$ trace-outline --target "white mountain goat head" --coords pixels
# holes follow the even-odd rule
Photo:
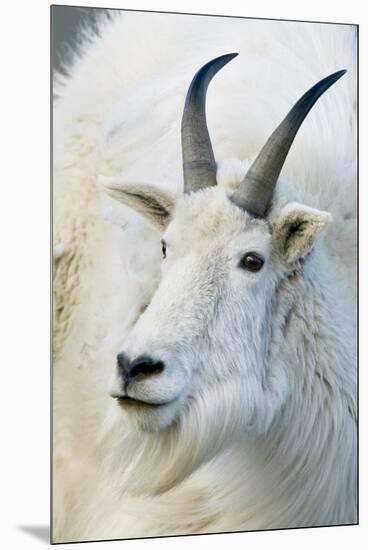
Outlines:
[[[228,190],[217,185],[215,160],[207,128],[205,109],[207,87],[213,76],[238,54],[222,55],[207,63],[195,75],[188,90],[182,121],[182,146],[185,194],[177,200],[168,192],[146,184],[124,183],[107,185],[106,190],[112,197],[136,210],[162,233],[162,275],[160,283],[150,303],[132,328],[118,357],[111,394],[136,428],[147,431],[161,431],[181,422],[191,422],[191,428],[213,433],[248,429],[265,430],[292,390],[287,364],[282,355],[285,346],[293,346],[293,326],[285,333],[287,313],[296,294],[302,292],[307,265],[317,261],[315,254],[310,254],[317,235],[330,219],[330,214],[293,202],[277,206],[273,201],[276,184],[289,150],[301,124],[319,97],[346,72],[339,71],[321,80],[302,96],[269,138],[239,185]]]

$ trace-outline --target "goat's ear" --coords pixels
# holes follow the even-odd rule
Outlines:
[[[298,203],[290,203],[282,208],[278,216],[272,222],[272,227],[275,243],[278,249],[287,263],[291,264],[303,257],[310,251],[317,235],[332,219],[331,215],[327,212],[308,207]]]
[[[115,178],[105,177],[100,177],[99,180],[102,190],[114,199],[132,208],[142,215],[160,231],[164,230],[168,224],[175,206],[176,199],[174,195],[168,192],[148,184],[129,182],[123,182]]]

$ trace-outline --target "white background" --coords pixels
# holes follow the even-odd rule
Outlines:
[[[49,298],[50,294],[49,255],[49,172],[49,2],[42,0],[30,2],[18,0],[1,6],[1,83],[0,120],[1,154],[0,209],[1,266],[0,303],[1,325],[0,356],[1,458],[0,474],[1,516],[0,545],[8,550],[46,547],[45,531],[49,523],[49,380]],[[368,379],[366,365],[367,290],[366,218],[363,212],[367,205],[367,116],[368,90],[367,86],[368,16],[364,14],[363,0],[334,1],[320,0],[291,1],[284,0],[244,2],[233,0],[137,0],[93,2],[80,0],[77,5],[170,11],[356,23],[360,23],[361,139],[360,196],[361,223],[360,234],[360,299],[361,303],[360,412],[360,526],[160,539],[94,543],[101,550],[119,546],[129,550],[168,548],[209,548],[221,546],[294,549],[313,548],[359,549],[365,547],[364,536],[368,539],[367,471],[367,423]],[[33,533],[40,529],[44,540]]]

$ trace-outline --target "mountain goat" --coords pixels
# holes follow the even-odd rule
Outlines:
[[[54,277],[53,542],[356,523],[355,178],[355,28],[350,26],[119,12],[99,22],[99,36],[88,36],[67,77],[57,75],[54,115],[54,239],[56,248]]]

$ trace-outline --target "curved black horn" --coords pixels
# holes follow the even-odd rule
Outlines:
[[[251,166],[238,190],[233,195],[231,199],[234,203],[246,210],[255,217],[264,217],[271,203],[274,190],[278,178],[292,143],[303,121],[319,97],[347,71],[341,70],[321,80],[302,96],[289,112],[281,123],[271,135]]]
[[[216,185],[216,164],[207,127],[205,107],[207,89],[210,82],[214,75],[225,65],[231,60],[239,54],[233,53],[218,57],[210,61],[201,68],[195,75],[190,85],[186,98],[181,127],[184,182],[184,192],[196,191],[202,188]]]

